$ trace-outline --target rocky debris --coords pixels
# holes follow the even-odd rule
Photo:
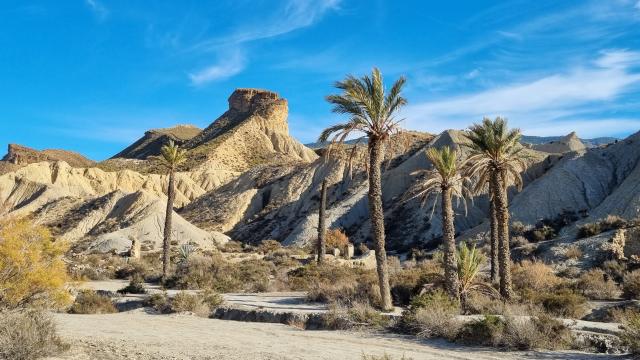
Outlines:
[[[123,158],[144,160],[152,156],[156,156],[160,155],[160,149],[171,140],[178,145],[182,145],[200,133],[202,130],[192,125],[178,125],[170,128],[153,129],[145,132],[144,136],[139,139],[131,145],[112,157],[112,158]]]
[[[577,152],[584,151],[587,147],[580,139],[575,132],[571,132],[571,133],[563,137],[558,140],[542,144],[535,145],[534,144],[532,148],[539,151],[550,153],[563,153],[576,151]]]

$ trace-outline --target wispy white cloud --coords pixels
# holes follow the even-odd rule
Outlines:
[[[84,0],[87,5],[101,21],[106,19],[109,15],[109,10],[98,0]]]
[[[277,8],[273,15],[268,16],[262,21],[241,26],[231,31],[229,34],[209,39],[198,43],[192,47],[192,50],[209,50],[253,41],[270,38],[286,34],[299,29],[308,27],[319,21],[328,11],[337,9],[339,7],[341,0],[287,0],[282,7]]]
[[[592,110],[588,106],[608,102],[623,94],[630,86],[640,84],[640,73],[632,70],[634,66],[640,65],[640,53],[626,50],[611,50],[602,52],[600,57],[588,66],[575,67],[564,73],[559,73],[543,77],[524,83],[517,83],[439,101],[428,101],[408,106],[404,111],[404,117],[408,119],[405,127],[432,131],[447,128],[463,128],[485,116],[505,116],[511,119],[513,125],[521,127],[525,130],[552,120],[564,119],[569,121],[577,116]],[[590,122],[591,127],[601,126],[604,130],[607,123]],[[554,129],[544,126],[537,129],[552,132]]]
[[[205,68],[188,75],[192,85],[199,86],[212,82],[227,79],[242,72],[246,65],[246,59],[244,55],[241,51],[236,50],[231,52],[231,54],[226,54],[220,57],[218,62]]]

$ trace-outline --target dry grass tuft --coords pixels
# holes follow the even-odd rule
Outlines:
[[[31,310],[17,312],[8,312],[0,313],[0,359],[23,360],[31,360],[56,355],[66,350],[70,347],[63,342],[57,334],[55,323],[49,314],[43,312]]]

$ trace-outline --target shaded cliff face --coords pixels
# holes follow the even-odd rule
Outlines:
[[[156,156],[160,155],[162,147],[172,141],[180,146],[199,134],[202,130],[192,125],[179,125],[171,128],[161,129],[155,129],[145,132],[144,136],[128,147],[119,153],[113,156],[112,159],[117,158],[137,159],[142,160],[146,159],[152,156]]]
[[[253,89],[236,89],[229,98],[229,109],[199,134],[183,145],[189,150],[188,162],[184,167],[191,169],[200,169],[204,168],[223,169],[235,171],[245,171],[256,165],[274,162],[284,162],[293,161],[310,162],[316,159],[317,155],[310,149],[301,144],[289,135],[287,122],[288,110],[287,101],[272,91]]]

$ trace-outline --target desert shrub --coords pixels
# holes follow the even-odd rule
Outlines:
[[[529,245],[529,240],[523,236],[519,235],[517,236],[515,236],[511,237],[510,242],[510,246],[513,248]]]
[[[532,299],[534,303],[542,306],[546,312],[557,317],[570,318],[574,318],[578,319],[584,317],[586,310],[585,308],[586,300],[582,295],[576,293],[569,289],[561,288],[553,291],[535,294]]]
[[[466,344],[492,346],[496,347],[500,345],[505,326],[505,321],[500,317],[492,315],[487,315],[481,319],[472,321],[461,326],[455,338],[458,341]]]
[[[577,239],[584,238],[594,236],[607,231],[615,229],[620,229],[628,226],[629,225],[627,221],[617,216],[613,215],[609,215],[603,219],[593,223],[588,223],[581,226],[578,228]]]
[[[44,312],[29,310],[30,311],[9,312],[0,313],[0,359],[25,360],[31,360],[45,357],[54,356],[68,349],[70,347],[63,342],[57,334],[55,323],[49,314]]]
[[[398,325],[399,329],[404,332],[415,334],[422,337],[441,337],[452,340],[456,337],[459,329],[463,324],[455,317],[460,314],[459,304],[451,300],[445,292],[441,290],[436,291],[419,295],[412,299],[410,308],[403,313]]]
[[[267,290],[269,286],[270,278],[275,269],[273,264],[263,260],[250,259],[235,263],[230,263],[225,260],[219,255],[205,256],[201,255],[195,255],[178,265],[174,276],[168,281],[167,286],[172,288],[187,289],[210,289],[220,292],[247,291],[252,292],[258,292]]]
[[[377,277],[373,271],[359,268],[351,268],[344,266],[329,264],[318,265],[314,263],[289,272],[289,282],[293,290],[306,290],[308,293],[307,297],[308,301],[335,302],[348,306],[357,303],[364,303],[374,306],[379,306],[380,302],[380,294],[377,285]]]
[[[583,253],[581,249],[576,245],[572,245],[566,248],[564,256],[568,259],[578,259],[582,257]]]
[[[518,317],[508,316],[501,317],[495,316],[486,316],[482,319],[467,323],[460,329],[457,337],[458,341],[468,344],[500,347],[513,350],[546,349],[563,349],[570,348],[574,342],[570,331],[562,322],[555,320],[547,315],[528,317],[522,316]]]
[[[590,299],[599,300],[604,300],[614,298],[618,292],[618,288],[615,282],[611,280],[605,272],[599,269],[591,269],[580,276],[576,285],[577,289],[585,296]]]
[[[590,237],[599,234],[603,231],[601,227],[600,223],[596,222],[594,223],[589,223],[579,226],[578,229],[577,237],[578,239]]]
[[[109,297],[99,294],[92,290],[83,290],[78,293],[74,302],[67,312],[74,314],[101,314],[116,313],[117,310]]]
[[[606,322],[610,322],[625,323],[629,319],[636,317],[640,317],[640,307],[636,308],[632,306],[615,306],[607,309],[605,314],[601,320]]]
[[[264,240],[257,246],[257,251],[263,254],[267,254],[274,251],[278,250],[282,248],[282,246],[279,241],[273,240]]]
[[[178,292],[172,299],[165,293],[157,293],[152,295],[146,299],[144,305],[153,308],[160,313],[166,314],[170,313],[189,312],[193,313],[199,316],[206,317],[210,316],[213,311],[221,305],[224,301],[222,296],[215,292],[210,290],[206,290],[202,292],[190,294],[184,291]]]
[[[143,278],[139,275],[134,275],[136,276],[131,277],[129,284],[123,288],[118,290],[118,293],[125,294],[144,294],[147,292],[145,287]]]
[[[411,298],[417,295],[421,290],[425,284],[430,284],[439,281],[443,273],[442,265],[438,262],[432,261],[422,261],[414,266],[406,266],[397,271],[390,273],[390,283],[392,296],[395,303],[401,306],[405,306],[409,305]]]
[[[624,344],[628,346],[631,353],[636,356],[640,356],[640,314],[635,313],[637,314],[624,320],[623,331],[620,337]]]
[[[552,288],[560,283],[561,279],[555,275],[551,267],[541,262],[535,261],[530,261],[526,260],[512,266],[512,277],[513,285],[517,290],[524,291],[528,290],[533,291],[537,291],[546,290]]]
[[[232,240],[230,240],[221,247],[221,251],[231,253],[235,252],[235,253],[243,251],[243,247],[241,242]]]
[[[114,276],[119,279],[131,279],[135,277],[139,278],[143,281],[155,281],[161,277],[161,268],[156,268],[149,257],[138,259],[131,259],[125,264],[117,269]]]
[[[510,228],[511,234],[514,237],[520,236],[524,236],[527,231],[530,230],[530,227],[519,221],[513,221]]]
[[[608,260],[603,262],[600,266],[601,269],[611,277],[614,281],[621,283],[627,271],[627,267],[626,264],[621,262],[617,260]]]
[[[115,278],[118,270],[127,265],[125,259],[119,256],[110,254],[91,254],[87,255],[83,254],[72,255],[71,262],[68,267],[68,271],[72,278],[78,280],[103,280]]]
[[[640,299],[640,269],[639,269],[628,273],[624,275],[623,285],[622,283],[623,296],[628,299]]]
[[[66,268],[62,258],[67,249],[65,244],[54,239],[49,231],[44,227],[35,225],[26,220],[10,220],[0,223],[0,308],[11,309],[27,306],[61,307],[69,302],[71,296],[65,288],[65,284],[68,280]]]
[[[177,293],[171,301],[171,312],[191,312],[197,315],[207,317],[211,315],[212,311],[222,304],[223,300],[220,295],[212,292],[206,292],[203,294],[190,294],[183,291]]]
[[[324,327],[335,330],[344,330],[358,328],[367,328],[380,329],[386,327],[389,323],[389,319],[368,304],[366,303],[354,303],[348,306],[337,303],[332,303],[329,307],[329,311],[323,315]]]
[[[329,249],[336,248],[343,252],[344,252],[346,248],[349,243],[349,239],[343,231],[339,229],[331,229],[326,232],[326,247]]]
[[[532,242],[538,242],[553,239],[557,235],[555,230],[551,227],[544,224],[543,226],[535,228],[527,232],[528,239]]]

